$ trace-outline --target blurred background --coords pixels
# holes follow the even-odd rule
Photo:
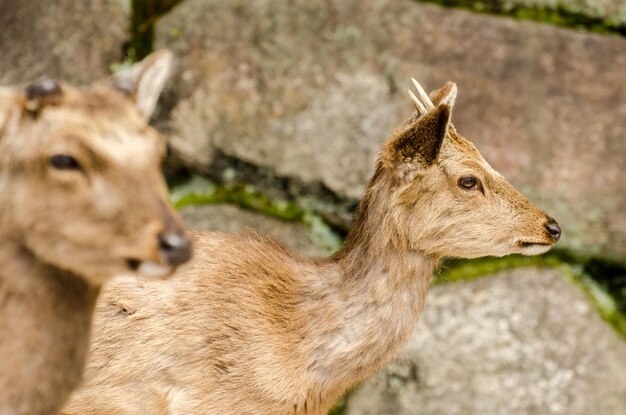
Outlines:
[[[626,414],[626,57],[626,0],[316,0],[180,0],[146,1],[0,0],[0,85],[21,85],[45,75],[80,84],[102,78],[158,48],[168,48],[177,55],[177,67],[152,122],[168,140],[169,154],[164,166],[174,201],[190,228],[239,232],[248,226],[273,235],[308,255],[326,255],[339,247],[349,228],[352,214],[371,174],[376,151],[395,126],[413,111],[406,94],[411,76],[433,90],[449,79],[457,82],[460,92],[452,119],[458,130],[476,144],[489,163],[560,222],[564,235],[555,251],[541,257],[486,258],[474,261],[447,260],[441,268],[412,341],[401,357],[382,373],[354,390],[334,410],[334,414],[496,414]]]

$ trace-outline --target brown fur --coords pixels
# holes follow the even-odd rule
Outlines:
[[[147,125],[147,114],[138,109],[140,101],[148,108],[158,95],[165,79],[153,78],[146,83],[141,77],[161,70],[153,66],[169,65],[170,57],[160,53],[139,65],[135,80],[147,90],[131,99],[104,83],[87,89],[52,83],[33,84],[25,93],[11,89],[0,89],[0,282],[0,415],[51,415],[57,413],[81,378],[88,348],[92,315],[101,284],[115,275],[129,272],[130,259],[141,268],[146,263],[172,271],[176,266],[163,258],[158,238],[165,233],[185,236],[168,202],[166,188],[160,172],[162,145],[156,132]],[[59,155],[70,156],[80,163],[80,168],[62,169],[53,166],[52,158]]]
[[[274,415],[281,414],[324,414],[346,390],[380,370],[394,357],[409,338],[422,309],[433,269],[444,256],[470,257],[519,253],[535,254],[548,249],[555,241],[544,228],[548,216],[512,187],[485,162],[473,145],[449,126],[450,100],[420,118],[416,114],[395,131],[380,153],[375,172],[355,216],[355,223],[343,248],[330,258],[316,259],[302,257],[273,240],[253,234],[196,233],[193,241],[198,256],[168,281],[146,283],[129,279],[117,281],[106,288],[96,310],[97,325],[85,385],[74,395],[64,412],[68,414]],[[483,191],[459,188],[458,178],[472,173],[483,182]],[[435,105],[442,99],[434,94]]]

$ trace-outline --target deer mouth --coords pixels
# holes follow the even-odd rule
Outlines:
[[[127,262],[128,266],[131,270],[144,277],[151,278],[163,278],[169,275],[174,271],[174,267],[170,265],[160,263],[153,261],[144,261],[136,259],[128,259]]]
[[[551,243],[539,242],[520,241],[516,243],[518,244],[518,246],[522,247],[522,248],[535,246],[539,245],[540,246],[549,246],[553,245]]]
[[[521,241],[517,241],[516,244],[520,249],[519,253],[523,255],[538,255],[547,252],[551,248],[553,244],[545,242]]]

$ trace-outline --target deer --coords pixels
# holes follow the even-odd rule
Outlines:
[[[172,65],[172,53],[160,50],[111,79],[90,86],[78,87],[51,79],[38,80],[23,89],[16,87],[0,87],[0,255],[0,415],[57,415],[71,393],[81,381],[89,346],[91,328],[96,301],[103,285],[117,275],[125,274],[148,279],[165,279],[192,256],[191,242],[168,200],[167,187],[159,169],[164,150],[163,139],[147,124]]]
[[[124,278],[107,286],[95,310],[97,323],[84,385],[76,391],[63,411],[65,415],[143,414],[236,415],[324,415],[345,392],[385,367],[409,340],[422,310],[433,272],[444,257],[472,258],[513,254],[536,255],[546,252],[560,239],[561,229],[555,221],[512,186],[483,159],[476,147],[456,130],[450,120],[457,94],[457,84],[450,82],[429,94],[414,80],[416,93],[409,91],[416,111],[395,129],[378,154],[373,174],[355,214],[354,222],[342,248],[327,258],[304,258],[273,239],[251,232],[240,234],[198,232],[191,234],[196,256],[169,280],[145,282]]]

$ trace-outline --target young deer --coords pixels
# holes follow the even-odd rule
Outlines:
[[[0,261],[0,415],[52,415],[58,412],[81,379],[89,343],[91,323],[96,300],[102,284],[114,275],[134,271],[147,277],[164,278],[191,257],[191,244],[168,203],[167,190],[160,173],[162,146],[158,134],[146,124],[167,76],[172,60],[169,52],[159,52],[121,74],[112,85],[103,83],[87,89],[79,89],[49,80],[30,85],[24,93],[11,89],[0,89]]]
[[[231,415],[324,414],[346,390],[384,367],[409,339],[421,311],[433,270],[442,257],[473,257],[519,253],[530,255],[546,252],[561,236],[558,225],[492,169],[469,141],[459,135],[449,121],[457,90],[456,85],[450,82],[428,96],[416,82],[419,99],[412,95],[417,111],[393,133],[378,156],[375,172],[356,214],[354,225],[343,248],[328,259],[312,259],[299,256],[275,241],[253,234],[198,233],[193,236],[197,257],[171,280],[150,283],[126,279],[108,285],[96,310],[97,323],[85,385],[75,393],[65,410],[66,414],[114,414]]]

